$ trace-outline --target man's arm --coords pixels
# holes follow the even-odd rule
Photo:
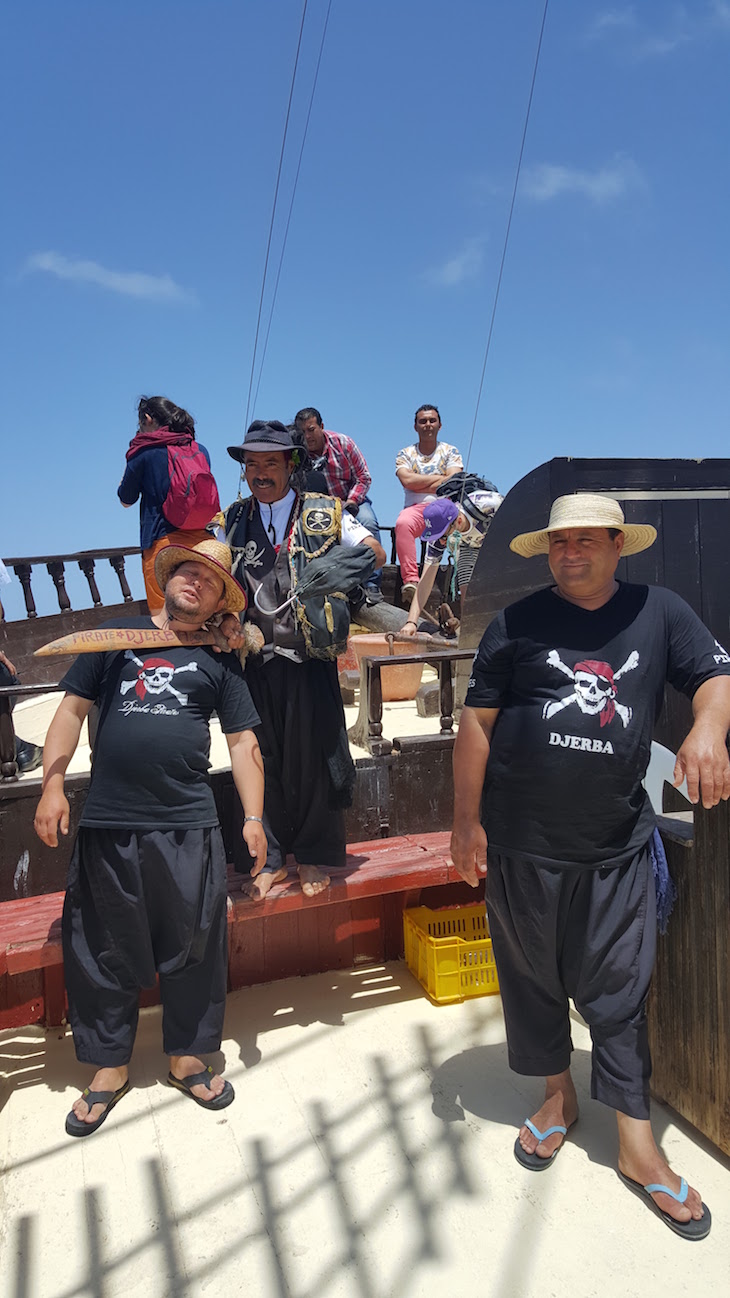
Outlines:
[[[231,761],[233,780],[244,811],[244,817],[257,817],[252,820],[244,820],[242,835],[254,862],[251,872],[252,876],[258,875],[266,863],[268,846],[263,826],[260,822],[263,815],[264,795],[264,774],[263,761],[256,735],[251,729],[226,735]]]
[[[35,831],[44,843],[55,848],[58,844],[58,829],[64,835],[68,835],[69,823],[69,805],[64,792],[64,780],[66,769],[77,747],[83,723],[92,707],[92,701],[72,694],[67,693],[61,701],[49,728],[44,748],[44,770],[42,794],[36,813],[34,823]]]
[[[359,506],[368,492],[372,480],[364,457],[354,441],[349,438],[348,453],[348,458],[355,482],[349,491],[347,497],[347,502]]]
[[[376,569],[382,567],[386,561],[386,555],[383,547],[374,537],[370,536],[361,540],[360,544],[367,546],[373,550],[376,556]]]
[[[718,676],[705,681],[696,691],[692,699],[694,723],[677,755],[673,783],[677,787],[686,776],[690,801],[695,804],[701,800],[703,807],[710,808],[730,796],[730,764],[726,742],[730,723],[730,677]]]
[[[416,587],[408,613],[408,619],[400,633],[409,636],[416,634],[418,621],[431,593],[439,566],[438,562],[430,563],[426,562],[422,574]]]
[[[464,706],[453,754],[454,811],[451,845],[451,854],[454,866],[463,879],[473,887],[477,886],[480,877],[486,875],[486,859],[487,839],[480,820],[480,806],[492,734],[500,709],[474,708]]]
[[[434,491],[437,486],[445,479],[444,475],[436,474],[425,475],[417,473],[403,465],[396,469],[396,475],[403,486],[405,490],[422,494]]]

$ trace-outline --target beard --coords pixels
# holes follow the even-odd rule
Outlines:
[[[166,593],[165,608],[170,620],[191,624],[197,627],[201,625],[211,614],[204,610],[200,597],[194,598],[186,598],[185,602],[176,598],[173,593]]]

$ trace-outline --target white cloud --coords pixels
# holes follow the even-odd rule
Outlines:
[[[637,22],[633,8],[605,11],[594,18],[588,33],[589,37],[596,38],[608,32],[619,30],[632,30],[636,28]]]
[[[168,275],[152,275],[141,272],[111,270],[93,261],[67,257],[52,251],[32,254],[27,261],[24,270],[50,273],[63,280],[90,283],[126,296],[155,301],[176,301],[189,300],[190,296]]]
[[[712,16],[715,25],[723,29],[730,31],[730,4],[723,0],[714,0],[712,7]]]
[[[525,169],[521,182],[521,189],[524,196],[538,202],[548,201],[567,194],[579,194],[599,205],[619,199],[628,192],[644,186],[644,181],[636,164],[628,158],[617,158],[614,162],[592,171],[555,164],[539,164]]]
[[[586,34],[589,40],[611,39],[622,42],[625,52],[637,59],[665,57],[685,45],[714,38],[718,31],[730,32],[730,0],[706,0],[703,4],[666,6],[664,20],[661,29],[652,30],[640,20],[634,6],[605,11],[594,18]]]
[[[454,287],[466,281],[475,279],[480,273],[483,264],[486,236],[477,236],[465,240],[457,252],[440,265],[425,272],[425,277],[429,283],[442,287]]]

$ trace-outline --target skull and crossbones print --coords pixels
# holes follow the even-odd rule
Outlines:
[[[198,670],[198,664],[194,661],[176,668],[168,659],[154,657],[142,660],[137,657],[132,650],[126,650],[125,657],[135,663],[139,669],[135,679],[120,682],[120,692],[124,697],[133,687],[139,699],[143,701],[147,694],[154,695],[170,694],[183,706],[187,706],[188,694],[177,690],[172,683],[173,678],[180,672]]]
[[[263,565],[264,547],[259,548],[255,540],[250,540],[245,545],[243,551],[244,564],[246,568],[257,568]]]
[[[562,662],[556,649],[547,654],[547,664],[556,668],[573,681],[574,691],[562,700],[550,700],[543,706],[542,719],[548,719],[574,704],[587,716],[599,716],[601,727],[609,724],[617,714],[625,728],[629,725],[632,715],[632,708],[617,701],[616,682],[625,674],[635,669],[639,663],[639,653],[633,650],[621,668],[614,672],[609,663],[597,660],[586,659],[576,663],[573,669]]]

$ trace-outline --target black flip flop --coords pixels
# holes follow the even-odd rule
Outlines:
[[[200,1099],[192,1093],[192,1087],[203,1084],[208,1090],[210,1078],[215,1076],[213,1068],[209,1066],[201,1072],[179,1079],[169,1072],[167,1080],[169,1084],[187,1095],[199,1105],[206,1109],[219,1110],[228,1106],[235,1097],[235,1093],[230,1083],[225,1080],[223,1091],[217,1096],[210,1100]]]
[[[87,1088],[82,1092],[82,1098],[87,1102],[90,1112],[95,1104],[105,1104],[106,1107],[100,1117],[92,1123],[88,1123],[81,1119],[71,1110],[66,1118],[65,1129],[67,1134],[77,1137],[83,1137],[94,1133],[103,1123],[111,1110],[127,1092],[130,1086],[129,1078],[116,1092],[107,1091],[92,1091]]]
[[[633,1180],[618,1170],[618,1174],[623,1183],[655,1212],[673,1232],[686,1239],[698,1241],[707,1237],[711,1229],[711,1214],[706,1205],[702,1202],[703,1216],[699,1220],[692,1218],[685,1222],[679,1221],[660,1208],[652,1196],[652,1192],[663,1192],[681,1204],[686,1201],[688,1190],[688,1184],[684,1177],[681,1178],[680,1192],[675,1192],[665,1185],[651,1183],[645,1186]]]
[[[565,1143],[565,1138],[550,1156],[546,1157],[541,1156],[534,1152],[529,1153],[523,1149],[518,1136],[515,1142],[514,1149],[515,1158],[524,1167],[532,1171],[541,1171],[551,1166]],[[560,1133],[565,1137],[568,1129],[561,1124],[549,1127],[545,1132],[540,1132],[530,1119],[525,1119],[524,1123],[540,1143],[552,1134]]]

